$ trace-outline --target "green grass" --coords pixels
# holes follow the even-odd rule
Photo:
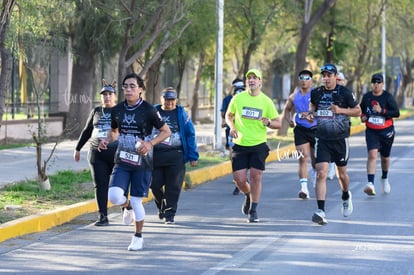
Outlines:
[[[38,213],[45,210],[51,210],[64,205],[69,205],[94,198],[94,188],[89,169],[80,172],[66,171],[62,171],[54,175],[49,176],[52,187],[50,191],[40,191],[38,184],[35,180],[29,180],[6,186],[0,190],[0,223],[2,223],[22,217]],[[11,210],[5,210],[11,205],[15,206],[19,206],[22,208],[14,208]]]

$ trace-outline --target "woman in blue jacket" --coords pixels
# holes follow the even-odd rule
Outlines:
[[[177,206],[186,170],[185,165],[188,161],[192,167],[196,166],[199,157],[194,126],[190,118],[182,106],[177,105],[177,94],[175,88],[169,87],[162,91],[161,100],[161,104],[155,106],[162,118],[167,124],[171,131],[171,136],[159,144],[155,145],[153,151],[154,163],[151,187],[152,192],[154,196],[154,200],[159,211],[159,218],[164,220],[166,224],[175,224],[174,218],[177,210]],[[158,135],[158,130],[154,128],[153,136]]]

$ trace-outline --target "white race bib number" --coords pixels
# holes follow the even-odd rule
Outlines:
[[[252,119],[258,120],[261,119],[262,115],[262,110],[254,108],[247,107],[243,107],[242,112],[242,116],[243,118]]]
[[[378,116],[370,116],[368,120],[368,122],[369,122],[375,125],[383,126],[385,124],[385,120],[384,117]]]
[[[333,112],[330,110],[317,110],[316,115],[319,117],[333,117]]]
[[[139,165],[140,156],[139,155],[124,151],[120,151],[119,158],[120,156],[120,159],[127,162],[131,162],[137,165]]]

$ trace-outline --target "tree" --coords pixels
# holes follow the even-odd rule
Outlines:
[[[37,181],[41,190],[50,190],[51,187],[48,179],[47,170],[48,164],[55,152],[56,148],[58,144],[58,141],[55,142],[51,151],[47,157],[44,160],[42,151],[43,145],[47,140],[46,137],[46,132],[45,115],[42,109],[44,98],[46,94],[49,81],[49,71],[48,66],[43,66],[38,63],[33,67],[26,63],[26,68],[28,68],[31,74],[32,84],[33,91],[35,95],[36,110],[37,118],[37,129],[32,129],[30,130],[34,143],[35,141],[36,153]]]
[[[326,12],[336,4],[337,0],[324,0],[323,3],[312,12],[313,6],[312,8],[313,0],[304,0],[304,14],[302,23],[300,28],[300,32],[297,47],[295,61],[295,71],[294,75],[297,76],[302,69],[307,67],[306,60],[307,52],[312,34],[314,26],[321,20]],[[294,86],[295,88],[297,85],[297,80],[295,77]]]
[[[68,112],[66,116],[66,123],[65,128],[69,128],[73,129],[70,134],[70,138],[77,138],[81,130],[79,126],[84,124],[91,109],[95,93],[94,87],[96,82],[100,83],[96,77],[96,69],[100,56],[104,57],[101,62],[111,58],[119,47],[119,36],[117,32],[119,30],[113,21],[116,16],[117,6],[116,2],[110,2],[102,0],[96,1],[91,1],[73,0],[74,9],[68,11],[72,13],[72,20],[67,23],[67,35],[70,42],[70,46],[69,50],[73,55],[72,81],[70,87],[71,100]]]
[[[183,33],[192,22],[186,18],[187,8],[183,0],[159,0],[155,3],[150,1],[142,1],[142,3],[137,3],[137,1],[131,0],[128,6],[126,2],[121,2],[121,14],[125,19],[122,43],[119,55],[118,68],[118,81],[122,84],[122,78],[129,72],[137,72],[142,78],[147,72],[151,73],[159,74],[159,66],[154,66],[155,63],[161,65],[162,56],[166,50],[180,39]],[[154,99],[154,88],[158,85],[155,83],[147,82],[146,94],[150,101]],[[157,75],[147,78],[153,80],[158,79]],[[150,68],[157,68],[157,69],[149,71]],[[138,67],[133,67],[134,64],[138,64]]]
[[[283,10],[283,2],[274,0],[272,1],[258,1],[250,0],[248,1],[233,1],[225,2],[226,10],[225,16],[227,20],[227,28],[233,30],[233,35],[231,36],[238,45],[235,48],[240,50],[241,57],[240,66],[236,76],[243,76],[245,72],[247,72],[250,67],[251,59],[252,56],[261,44],[270,25],[275,22],[277,14]],[[237,53],[240,51],[236,50],[233,52]]]
[[[297,76],[301,70],[307,67],[306,58],[312,34],[313,30],[315,26],[321,19],[328,10],[334,6],[337,0],[324,0],[322,4],[313,11],[313,0],[305,0],[303,8],[303,21],[301,21],[300,31],[296,50],[295,63],[295,67],[294,76]],[[288,125],[286,121],[282,121],[282,127],[278,131],[278,135],[286,135],[287,133]],[[294,77],[293,87],[297,87],[298,81],[296,77]]]
[[[10,20],[11,14],[16,1],[12,0],[3,0],[1,9],[0,18],[0,56],[1,60],[0,71],[0,129],[2,124],[2,118],[5,111],[6,94],[9,89],[12,69],[12,58],[10,49],[6,45],[6,39],[8,31]]]

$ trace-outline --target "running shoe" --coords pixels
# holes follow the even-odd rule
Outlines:
[[[248,222],[250,223],[254,223],[259,222],[259,219],[256,211],[250,211],[250,213],[248,215]]]
[[[245,194],[245,198],[242,206],[242,212],[243,214],[248,215],[250,208],[250,195],[246,196]]]
[[[134,222],[135,218],[135,215],[133,209],[128,209],[124,207],[123,209],[122,207],[123,217],[123,221],[125,225],[129,225]]]
[[[365,187],[364,190],[365,193],[370,196],[374,196],[376,195],[375,188],[372,182],[368,182]]]
[[[144,241],[142,237],[141,238],[139,237],[133,236],[130,245],[128,246],[128,250],[131,251],[135,251],[143,249]]]
[[[102,214],[100,214],[98,219],[95,223],[94,225],[97,226],[104,226],[109,225],[109,222],[107,216],[106,216]]]
[[[174,217],[175,216],[168,216],[170,217],[165,217],[165,224],[175,224]]]
[[[383,193],[387,194],[391,192],[391,188],[390,184],[388,180],[388,178],[382,178],[381,181],[382,185]]]
[[[298,196],[299,198],[304,199],[308,199],[310,198],[308,189],[307,188],[303,188],[299,191]]]
[[[236,185],[235,188],[236,189],[234,189],[232,194],[235,195],[239,195],[240,193],[240,191]]]
[[[348,200],[343,200],[343,202],[342,206],[341,211],[344,217],[347,217],[351,215],[353,211],[352,196],[351,191],[348,191],[349,196]]]
[[[324,211],[320,209],[319,209],[315,211],[312,217],[312,222],[316,223],[320,225],[326,225],[328,223],[326,217],[326,215]]]

